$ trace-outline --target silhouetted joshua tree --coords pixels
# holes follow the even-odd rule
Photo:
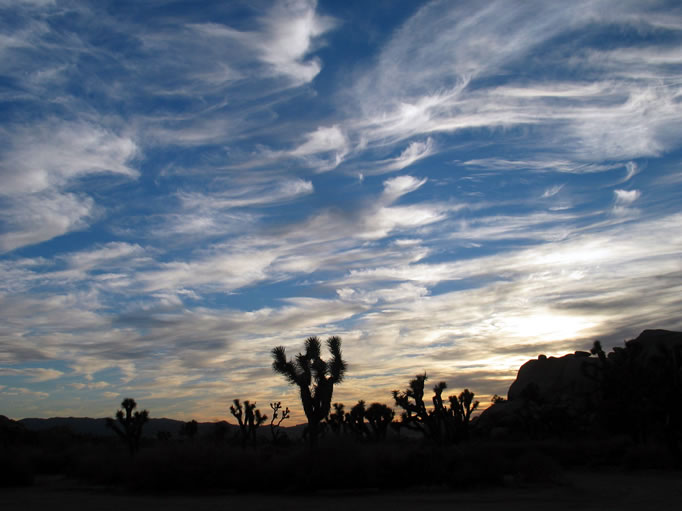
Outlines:
[[[280,414],[280,411],[282,407],[281,402],[270,403],[270,406],[273,411],[272,417],[270,423],[270,429],[273,443],[277,444],[279,442],[287,435],[281,431],[281,423],[290,417],[290,411],[288,407]]]
[[[326,343],[332,357],[328,362],[321,358],[321,343],[317,337],[309,337],[305,342],[305,353],[300,353],[291,361],[286,358],[285,348],[281,346],[275,348],[271,351],[274,360],[272,366],[274,371],[284,376],[289,382],[299,387],[301,399],[308,423],[306,435],[311,445],[315,445],[321,429],[321,423],[327,416],[330,410],[334,385],[341,382],[347,368],[346,362],[342,359],[341,346],[341,339],[335,335],[327,339]]]
[[[392,422],[395,415],[394,411],[391,408],[384,404],[378,403],[372,403],[366,411],[365,416],[369,423],[372,433],[373,438],[376,440],[384,440],[386,437],[388,427]]]
[[[352,407],[350,412],[346,414],[345,421],[348,426],[348,428],[355,436],[359,440],[369,436],[369,430],[365,421],[366,414],[365,401],[361,400]]]
[[[396,405],[404,410],[401,415],[401,427],[420,432],[426,437],[435,439],[438,438],[437,423],[429,413],[424,402],[424,387],[425,383],[428,378],[426,374],[417,376],[409,382],[409,387],[403,392],[393,390],[393,397]]]
[[[474,393],[466,389],[457,396],[448,396],[449,407],[445,405],[442,395],[447,386],[446,382],[440,382],[434,387],[433,406],[433,410],[427,410],[424,400],[424,384],[428,378],[425,374],[416,376],[409,384],[409,388],[405,392],[393,391],[394,400],[404,411],[401,416],[401,426],[410,429],[421,432],[425,437],[438,442],[445,441],[455,442],[468,439],[471,416],[479,405],[479,401],[474,401]]]
[[[196,420],[192,420],[182,424],[180,428],[179,435],[186,437],[191,441],[194,439],[198,431],[198,424]]]
[[[109,418],[106,419],[106,425],[116,433],[126,444],[131,454],[134,455],[139,448],[139,442],[141,437],[144,424],[148,421],[149,415],[147,410],[138,411],[132,412],[138,406],[134,399],[127,398],[122,401],[121,405],[123,409],[116,412],[116,420]]]
[[[455,421],[455,440],[468,440],[469,436],[469,428],[472,413],[477,409],[480,404],[478,400],[474,401],[475,394],[466,388],[457,396],[449,396],[450,407],[448,415]]]
[[[242,446],[245,446],[250,439],[254,446],[257,440],[257,430],[267,419],[267,415],[261,414],[260,410],[256,409],[256,403],[251,404],[248,400],[244,401],[243,408],[239,399],[235,399],[230,407],[231,414],[236,417],[239,424]]]
[[[325,420],[326,425],[330,428],[335,435],[345,434],[347,430],[346,418],[346,414],[344,408],[344,404],[340,403],[334,403],[333,406],[334,411],[329,413],[329,414]]]

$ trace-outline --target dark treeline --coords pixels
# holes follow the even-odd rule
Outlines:
[[[1,486],[32,484],[36,476],[59,474],[88,483],[149,491],[199,491],[212,490],[308,492],[336,488],[473,488],[486,485],[524,484],[557,480],[565,469],[593,470],[601,467],[677,469],[682,468],[682,333],[646,330],[640,337],[606,353],[597,341],[590,352],[577,352],[558,358],[541,356],[523,365],[506,398],[495,396],[491,405],[476,417],[480,404],[468,388],[449,395],[445,381],[430,386],[424,372],[409,380],[403,390],[392,391],[392,404],[359,402],[349,406],[333,401],[333,393],[351,367],[343,358],[340,337],[326,339],[327,356],[322,354],[322,342],[314,336],[305,340],[303,351],[290,359],[282,346],[272,350],[273,371],[298,389],[307,424],[302,428],[285,427],[290,415],[290,408],[278,401],[261,411],[255,402],[235,398],[229,410],[237,425],[224,422],[199,425],[195,419],[181,424],[175,431],[157,430],[154,436],[143,434],[151,416],[147,410],[139,410],[135,400],[127,397],[106,425],[115,435],[106,436],[77,434],[64,428],[33,432],[18,422],[0,416]]]

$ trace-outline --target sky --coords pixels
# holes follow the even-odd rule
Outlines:
[[[649,328],[682,329],[682,5],[674,1],[322,1],[124,1],[0,0],[0,413],[11,417],[112,416],[123,398],[132,397],[154,417],[229,421],[229,403],[235,398],[253,400],[267,414],[270,402],[283,401],[299,422],[303,416],[297,390],[271,370],[271,348],[281,345],[294,356],[308,336],[340,335],[349,372],[334,392],[334,402],[378,401],[392,405],[391,390],[404,389],[411,378],[426,371],[431,382],[446,381],[452,394],[470,387],[486,406],[493,394],[505,395],[520,365],[541,353],[555,356],[589,347],[596,338],[611,348]]]

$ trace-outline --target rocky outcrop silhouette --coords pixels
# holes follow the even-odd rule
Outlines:
[[[537,398],[544,400],[552,400],[568,398],[575,402],[576,399],[590,395],[597,391],[601,383],[600,373],[604,364],[603,360],[586,351],[577,351],[561,357],[547,357],[543,355],[526,363],[520,368],[516,379],[509,388],[508,397],[510,401],[523,398],[525,393],[534,392]],[[635,339],[626,341],[623,347],[616,347],[606,355],[606,363],[615,363],[626,352],[630,353],[631,365],[642,372],[654,373],[660,370],[661,358],[676,362],[672,359],[679,358],[682,347],[682,332],[675,332],[664,330],[645,330]]]
[[[532,437],[561,433],[580,433],[599,430],[604,432],[629,434],[637,443],[652,435],[668,438],[668,442],[676,443],[677,435],[669,432],[682,425],[682,333],[663,330],[645,330],[635,339],[627,341],[606,354],[597,340],[591,352],[579,351],[559,357],[542,356],[523,364],[508,391],[508,401],[495,404],[482,413],[477,422],[478,430],[488,435],[505,434],[522,435]]]
[[[594,373],[599,364],[599,360],[591,357],[589,352],[577,351],[572,354],[568,354],[561,357],[547,357],[541,354],[537,359],[528,361],[519,369],[516,380],[511,385],[508,392],[508,400],[512,401],[524,398],[524,395],[530,392],[534,393],[536,398],[547,400],[562,398],[569,398],[573,400],[580,396],[592,394],[596,390],[598,382],[589,375]],[[594,365],[594,371],[590,367]]]

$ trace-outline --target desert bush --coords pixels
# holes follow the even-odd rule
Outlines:
[[[526,483],[547,483],[558,482],[562,473],[562,467],[550,456],[535,449],[525,453],[516,460],[514,475],[517,482]]]
[[[622,458],[623,467],[630,470],[669,469],[675,468],[676,462],[674,455],[668,449],[661,445],[651,444],[636,444],[628,447],[624,452]]]
[[[34,479],[34,473],[29,458],[24,451],[11,447],[0,447],[0,487],[32,486]]]

